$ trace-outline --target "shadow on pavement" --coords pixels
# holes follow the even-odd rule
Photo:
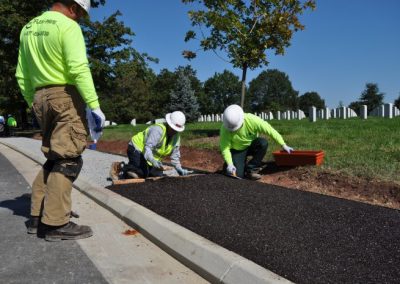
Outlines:
[[[0,207],[9,209],[13,211],[13,215],[21,216],[24,217],[29,218],[30,216],[30,194],[26,193],[27,194],[23,194],[20,196],[10,200],[4,200],[0,202]]]

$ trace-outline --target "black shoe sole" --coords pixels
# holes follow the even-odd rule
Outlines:
[[[67,236],[69,235],[61,236],[45,236],[45,240],[51,242],[55,242],[65,240],[77,240],[91,237],[92,235],[93,237],[93,232],[87,232],[87,233],[75,236]]]

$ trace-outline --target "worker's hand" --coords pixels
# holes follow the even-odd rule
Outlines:
[[[91,110],[92,118],[93,116],[94,124],[95,126],[93,130],[96,132],[102,132],[103,127],[104,129],[105,121],[105,116],[101,109],[100,108],[96,108],[96,109]]]
[[[281,147],[286,151],[286,152],[290,154],[293,150],[294,149],[290,147],[285,144]]]
[[[155,160],[151,161],[151,162],[154,168],[156,168],[160,170],[163,170],[163,166],[162,162]]]
[[[176,170],[180,176],[186,176],[192,173],[194,172],[189,170],[184,169],[181,167],[176,167]]]
[[[231,175],[236,176],[236,169],[234,165],[232,164],[228,164],[226,169],[227,173],[227,174]]]

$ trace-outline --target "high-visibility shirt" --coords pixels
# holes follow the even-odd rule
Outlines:
[[[270,136],[281,146],[285,144],[285,143],[282,137],[269,123],[254,115],[249,113],[245,113],[244,118],[243,125],[237,130],[232,132],[228,130],[222,125],[220,129],[220,150],[222,154],[223,158],[227,164],[233,164],[232,157],[230,150],[232,149],[237,150],[243,150],[249,147],[254,140],[261,134],[266,134]]]
[[[85,44],[81,28],[78,23],[59,12],[53,11],[47,11],[32,20],[27,24],[23,28],[20,35],[20,42],[18,62],[16,73],[16,77],[22,93],[29,106],[31,106],[36,88],[51,85],[75,85],[86,104],[92,109],[99,107],[98,97],[96,93],[88,63]]]
[[[147,156],[152,156],[155,160],[160,161],[165,157],[170,155],[175,150],[179,151],[180,136],[177,132],[167,144],[167,135],[166,126],[163,124],[156,124],[153,126],[149,127],[145,130],[136,134],[132,137],[131,141],[135,148],[142,152],[144,154],[148,164],[152,166],[151,159]],[[151,154],[146,156],[146,149],[148,137],[149,132],[152,127],[157,127],[161,128],[162,132],[161,138],[156,142],[152,145]]]
[[[9,117],[7,120],[7,125],[10,127],[17,127],[17,123],[14,117]]]

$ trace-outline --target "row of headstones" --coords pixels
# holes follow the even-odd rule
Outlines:
[[[370,116],[375,116],[380,117],[391,118],[395,117],[400,116],[400,110],[395,106],[391,103],[386,103],[388,104],[381,105],[370,112]]]
[[[309,121],[314,122],[318,119],[324,119],[337,118],[344,119],[348,118],[357,117],[356,113],[353,109],[345,107],[336,108],[331,110],[330,108],[326,108],[318,110],[314,107],[313,106],[309,108]]]
[[[328,108],[316,110],[318,109],[315,107],[309,107],[309,120],[313,122],[319,119],[324,119],[337,118],[344,119],[357,117],[356,112],[352,109],[347,107],[343,107],[332,109]],[[305,114],[302,110],[292,111],[289,110],[284,112],[277,111],[275,117],[272,112],[268,112],[254,113],[264,120],[271,120],[276,118],[278,120],[287,120],[296,119],[300,120],[306,118]],[[391,118],[393,117],[400,116],[400,110],[392,104],[388,103],[380,106],[371,111],[369,115],[374,116]],[[223,118],[223,114],[209,114],[207,115],[201,115],[198,119],[199,122],[220,122]],[[367,105],[361,105],[360,116],[363,120],[368,118]],[[155,123],[161,123],[165,122],[165,118],[155,119]],[[116,125],[114,122],[106,121],[106,126],[111,125]],[[136,119],[132,119],[131,125],[136,126]],[[151,120],[145,124],[152,124]]]
[[[110,121],[106,120],[104,125],[105,127],[113,125],[117,125],[117,123]]]
[[[289,111],[282,112],[278,111],[277,110],[276,117],[274,117],[273,113],[271,112],[265,113],[267,112],[255,113],[256,117],[257,116],[264,120],[271,120],[275,118],[276,118],[278,120],[284,119],[288,120],[293,119],[300,119],[307,118],[302,110],[292,111],[287,110]],[[222,121],[223,117],[223,114],[210,114],[206,115],[201,115],[198,120],[200,122],[217,122]]]
[[[309,120],[314,123],[318,119],[323,119],[338,118],[343,119],[357,117],[356,113],[352,108],[342,107],[330,110],[329,108],[321,109],[323,110],[318,110],[314,107],[309,107]],[[399,109],[392,104],[388,103],[380,106],[370,112],[369,116],[376,116],[381,117],[392,118],[400,115]],[[363,119],[367,119],[368,115],[367,105],[362,105],[360,109],[360,117]]]

